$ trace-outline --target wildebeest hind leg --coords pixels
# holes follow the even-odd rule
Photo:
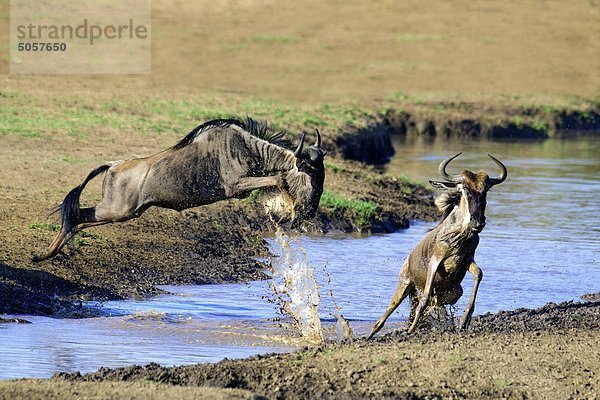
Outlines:
[[[107,220],[97,221],[95,213],[95,208],[84,208],[80,210],[79,217],[75,225],[72,225],[67,228],[63,223],[61,229],[48,248],[44,255],[34,257],[33,261],[42,261],[57,255],[66,244],[70,242],[77,233],[81,230],[88,227],[102,225],[112,221]]]
[[[66,236],[69,236],[69,232],[67,232],[63,226],[57,235],[53,240],[49,246],[45,254],[40,256],[34,256],[32,261],[37,262],[42,261],[52,257],[56,255],[64,245]]]
[[[91,227],[99,226],[107,224],[112,221],[97,221],[95,222],[91,222],[82,224],[73,229],[69,234],[65,236],[60,246],[60,249],[68,243],[70,243],[73,253],[75,249],[74,242],[74,238],[77,233],[84,229]]]

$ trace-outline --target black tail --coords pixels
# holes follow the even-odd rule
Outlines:
[[[52,212],[60,211],[60,215],[62,226],[61,231],[68,233],[80,223],[81,219],[81,213],[79,201],[80,201],[80,196],[87,183],[98,175],[104,172],[110,168],[111,164],[104,164],[92,170],[81,184],[70,191],[66,196],[61,205],[57,206]]]

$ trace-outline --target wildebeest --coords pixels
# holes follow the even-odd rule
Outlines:
[[[324,175],[323,159],[326,152],[321,149],[321,136],[317,129],[315,144],[304,148],[304,132],[295,151],[284,148],[284,132],[276,132],[263,121],[256,121],[248,117],[245,121],[237,119],[217,119],[206,122],[197,127],[172,147],[152,156],[104,164],[92,170],[81,184],[70,191],[55,211],[59,211],[62,227],[44,255],[34,258],[39,261],[55,256],[80,230],[109,223],[125,221],[141,216],[151,205],[180,211],[189,208],[213,203],[224,199],[245,197],[254,189],[275,187],[285,194],[293,207],[292,227],[298,226],[303,220],[314,217],[323,191]],[[80,195],[88,182],[106,171],[102,189],[102,199],[96,207],[80,208]]]
[[[463,294],[461,283],[467,271],[474,275],[474,283],[470,299],[458,326],[460,330],[467,328],[473,312],[478,288],[483,275],[474,260],[474,254],[479,242],[479,234],[485,226],[486,193],[495,185],[502,183],[507,178],[507,168],[502,162],[488,154],[501,170],[500,178],[491,178],[483,170],[476,173],[466,170],[456,175],[449,175],[446,171],[447,165],[462,153],[458,154],[440,163],[438,170],[445,182],[429,181],[433,186],[446,191],[434,201],[442,214],[441,222],[427,234],[408,256],[400,270],[398,287],[385,313],[374,325],[368,339],[380,330],[387,319],[408,295],[415,307],[412,311],[413,319],[407,333],[412,333],[433,296],[433,305],[454,305]],[[422,295],[417,305],[417,289]]]

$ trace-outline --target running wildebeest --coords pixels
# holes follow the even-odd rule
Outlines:
[[[34,260],[39,261],[56,256],[64,246],[82,229],[114,222],[121,222],[141,216],[151,205],[179,211],[231,198],[245,198],[253,189],[266,188],[277,188],[286,196],[292,209],[292,227],[297,227],[303,220],[314,218],[322,193],[325,174],[323,160],[326,152],[321,149],[321,136],[317,129],[315,144],[304,148],[304,132],[295,151],[287,150],[284,146],[284,133],[275,131],[264,122],[248,118],[244,121],[236,119],[220,119],[209,121],[197,127],[172,147],[152,156],[104,164],[92,170],[81,184],[70,191],[55,211],[59,211],[62,225],[59,232],[45,253]],[[102,185],[102,199],[96,207],[80,208],[79,200],[82,192],[88,182],[103,172],[107,172]]]
[[[491,178],[483,170],[476,173],[466,170],[456,175],[449,175],[446,171],[447,165],[462,153],[458,154],[440,163],[438,170],[445,182],[429,181],[433,186],[446,191],[435,200],[436,205],[442,213],[442,218],[438,225],[430,231],[410,253],[400,270],[398,287],[385,313],[374,325],[368,339],[380,330],[387,319],[406,297],[410,296],[412,304],[417,306],[412,311],[413,319],[407,333],[412,333],[432,297],[434,305],[454,305],[463,294],[461,283],[467,271],[474,275],[474,283],[469,302],[459,323],[458,329],[462,330],[468,327],[474,308],[478,287],[483,276],[481,270],[474,261],[474,254],[479,242],[479,234],[485,226],[486,193],[495,185],[502,183],[507,178],[507,168],[501,161],[488,154],[501,170],[500,178]],[[418,302],[417,288],[423,295]]]

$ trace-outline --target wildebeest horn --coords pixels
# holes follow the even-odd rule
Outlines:
[[[459,153],[452,157],[445,160],[439,165],[438,170],[439,174],[446,180],[450,182],[461,182],[462,178],[460,174],[454,175],[450,175],[446,172],[446,168],[449,163],[454,159],[461,155],[462,153],[463,152],[459,152]]]
[[[321,146],[321,136],[319,131],[316,127],[315,129],[316,131],[316,141],[314,146],[318,148],[322,147]]]
[[[305,138],[306,132],[303,132],[301,136],[300,142],[297,148],[294,153],[294,156],[298,157],[301,154]]]
[[[490,154],[487,155],[496,163],[496,164],[501,170],[501,172],[500,177],[496,178],[489,178],[489,182],[491,186],[499,184],[503,182],[507,177],[507,169],[505,165],[500,161]]]

